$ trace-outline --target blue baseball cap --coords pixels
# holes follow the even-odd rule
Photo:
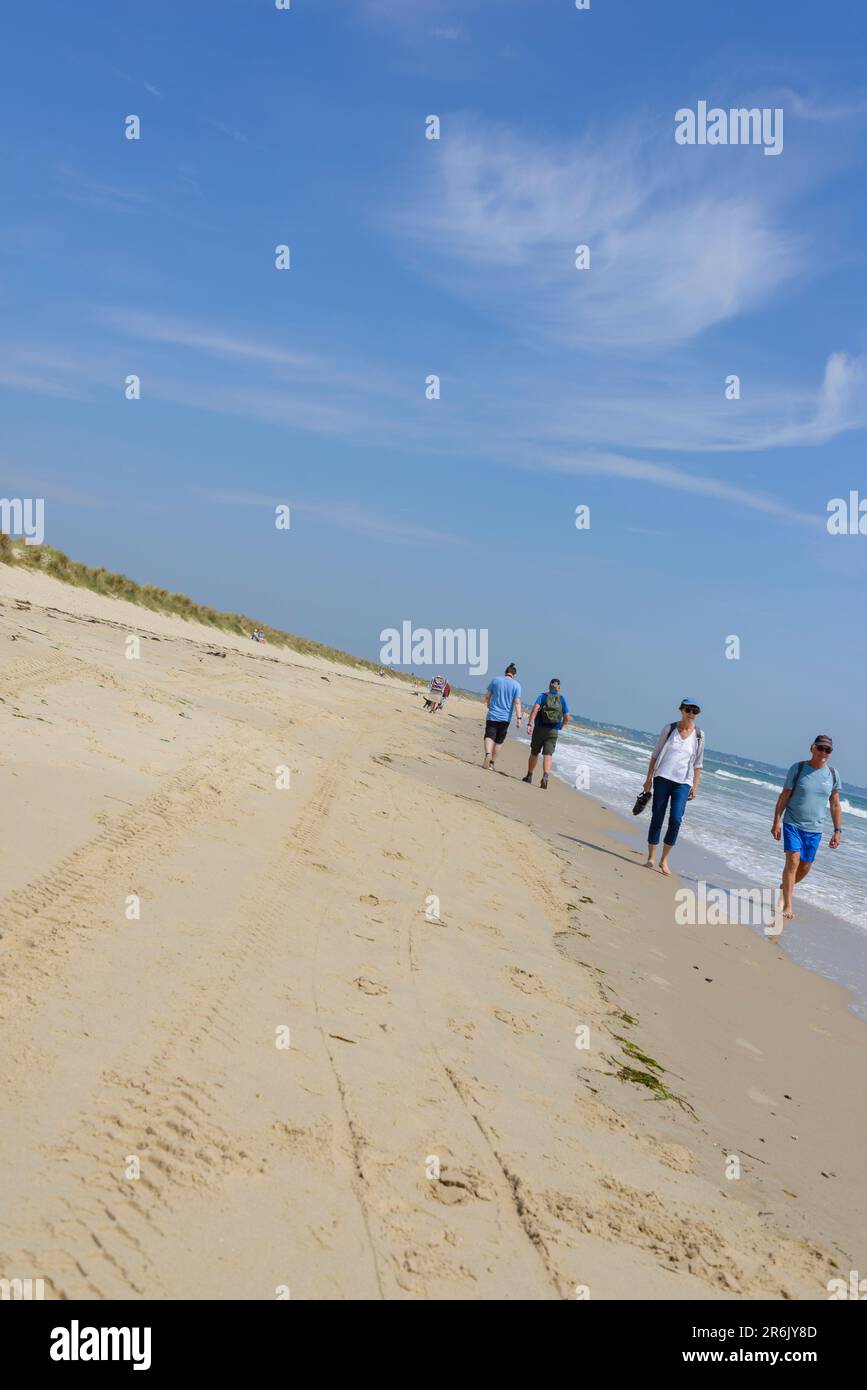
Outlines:
[[[685,697],[680,701],[681,706],[694,706],[700,709],[700,702],[692,697]]]

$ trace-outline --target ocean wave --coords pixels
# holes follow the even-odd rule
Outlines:
[[[853,806],[845,797],[841,799],[841,808],[845,813],[850,814],[863,819],[867,819],[867,810]]]
[[[766,788],[779,793],[781,787],[777,784],[773,784],[766,781],[750,777],[743,776],[720,769],[716,769],[715,776],[745,782],[754,785]]]

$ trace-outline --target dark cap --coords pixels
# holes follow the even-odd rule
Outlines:
[[[551,678],[549,682],[549,688],[555,685],[560,686],[561,683],[559,678]]]
[[[833,751],[833,742],[830,736],[823,734],[818,734],[813,741],[815,746],[828,748],[829,751]]]

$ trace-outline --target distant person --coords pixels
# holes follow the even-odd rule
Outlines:
[[[521,688],[516,678],[517,666],[511,662],[507,667],[503,676],[492,678],[485,695],[486,711],[486,720],[484,738],[485,756],[482,766],[493,771],[497,754],[507,735],[513,712],[516,714],[516,728],[520,728],[522,716]]]
[[[426,700],[426,708],[432,713],[436,712],[443,700],[443,694],[446,683],[445,677],[441,675],[437,675],[431,680],[428,693]]]
[[[644,792],[653,792],[652,812],[648,838],[648,857],[644,867],[655,869],[655,855],[667,809],[669,816],[659,867],[662,874],[669,875],[668,858],[677,838],[687,802],[696,798],[703,765],[704,734],[694,723],[701,707],[692,699],[684,699],[679,706],[681,719],[667,725],[662,729],[650,759],[644,787]]]
[[[451,688],[450,684],[447,680],[443,689],[443,696],[441,704],[441,709],[449,697],[451,693]]]
[[[807,876],[814,861],[821,839],[827,808],[829,802],[834,829],[828,844],[832,850],[839,846],[842,833],[842,813],[840,799],[841,778],[828,761],[833,749],[831,736],[819,734],[812,743],[810,760],[793,764],[788,770],[783,788],[776,803],[771,833],[778,842],[782,835],[785,853],[785,862],[782,880],[782,917],[787,920],[793,919],[792,897],[794,886]]]
[[[532,784],[533,776],[540,752],[543,758],[543,773],[541,781],[541,790],[547,788],[559,731],[568,724],[570,716],[568,703],[560,691],[560,679],[551,678],[547,692],[542,692],[535,701],[528,720],[527,732],[531,740],[531,749],[528,762],[527,774],[523,779],[525,783]]]

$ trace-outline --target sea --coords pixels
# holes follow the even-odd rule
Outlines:
[[[779,884],[784,850],[770,834],[774,805],[785,780],[785,768],[706,747],[699,795],[687,808],[671,864],[685,882],[700,880],[728,891],[734,888],[769,887]],[[829,850],[830,820],[812,871],[795,892],[796,920],[786,926],[780,943],[796,960],[851,990],[854,1010],[867,1019],[867,789],[850,784],[837,760],[833,761],[842,780],[843,839],[839,849]],[[560,732],[553,773],[580,793],[630,818],[635,833],[623,837],[632,846],[645,846],[650,811],[632,821],[631,810],[644,782],[649,757],[658,734],[598,722],[575,713],[573,725]]]

